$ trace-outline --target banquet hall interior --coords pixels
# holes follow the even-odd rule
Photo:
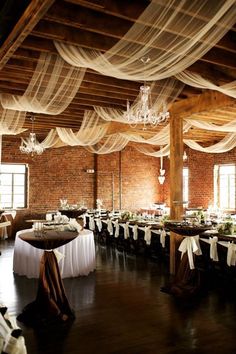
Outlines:
[[[177,354],[234,353],[236,349],[235,334],[236,310],[236,104],[236,0],[2,0],[0,4],[0,306],[0,352],[7,354],[75,353],[88,354]]]

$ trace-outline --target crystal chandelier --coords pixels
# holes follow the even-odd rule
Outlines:
[[[153,107],[151,95],[151,86],[147,85],[145,79],[143,84],[140,88],[139,96],[136,103],[131,107],[129,102],[127,99],[127,108],[125,116],[131,126],[135,126],[138,124],[143,123],[145,128],[146,124],[150,125],[155,126],[166,122],[170,115],[167,109],[166,102],[163,101],[162,106],[162,111],[159,112]],[[145,72],[145,66],[150,60],[150,58],[145,58],[145,57],[140,60],[144,63],[144,74]]]
[[[32,154],[30,155],[33,156],[34,156],[35,152],[38,155],[42,154],[44,150],[43,146],[39,143],[34,132],[34,117],[31,117],[32,125],[32,130],[29,135],[29,137],[25,139],[21,138],[21,144],[19,148],[22,153]]]

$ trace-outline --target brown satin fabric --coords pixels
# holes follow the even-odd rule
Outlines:
[[[40,308],[51,316],[59,316],[63,320],[67,320],[68,316],[72,316],[73,314],[66,296],[64,286],[61,278],[57,260],[55,255],[53,251],[46,251],[42,256],[40,263],[40,273],[39,277],[38,290],[36,300],[37,303]]]
[[[198,269],[190,269],[189,264],[187,253],[185,253],[182,258],[177,272],[172,284],[170,286],[170,293],[178,297],[187,298],[196,294],[200,290],[201,286],[201,284],[200,273]]]
[[[65,322],[69,319],[74,319],[74,315],[66,296],[64,286],[61,277],[56,257],[53,251],[44,251],[40,263],[40,270],[36,300],[25,307],[22,313],[16,318],[20,321],[26,324],[26,325],[35,327],[38,326],[46,325],[57,322]],[[69,242],[78,236],[78,232],[58,232],[51,230],[41,237],[35,236],[34,232],[30,231],[21,235],[20,238],[26,242],[37,248],[46,249],[53,249]]]

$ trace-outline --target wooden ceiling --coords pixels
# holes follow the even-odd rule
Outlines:
[[[55,40],[104,51],[111,47],[123,36],[149,3],[148,0],[48,0],[23,0],[19,1],[9,0],[2,1],[0,7],[0,93],[5,93],[22,95],[26,89],[32,75],[41,51],[57,53],[52,40]],[[72,102],[62,114],[55,116],[40,114],[36,114],[35,127],[36,133],[43,137],[55,126],[79,129],[85,109],[93,110],[93,105],[125,109],[127,99],[133,102],[139,91],[140,83],[115,79],[87,69],[86,73],[78,93]],[[234,99],[215,92],[206,91],[185,85],[169,113],[185,117],[204,120],[220,124],[236,119],[236,103]],[[192,65],[188,70],[205,76],[218,85],[236,80],[236,27],[232,27],[228,32],[214,47],[199,60]],[[185,134],[185,138],[189,138],[202,142],[211,143],[222,138],[226,134],[213,132],[192,128]],[[110,132],[126,131],[131,129],[127,124],[112,123]],[[30,120],[26,117],[25,128],[30,128]],[[153,129],[144,133],[151,134]]]

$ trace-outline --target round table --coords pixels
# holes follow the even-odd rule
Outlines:
[[[48,230],[40,236],[31,230],[26,230],[17,237],[32,246],[37,249],[44,250],[40,260],[40,266],[37,295],[35,300],[24,308],[21,314],[17,315],[18,320],[29,326],[35,327],[48,325],[58,323],[64,323],[75,318],[66,296],[64,286],[61,277],[56,256],[54,252],[54,249],[69,243],[79,237],[77,232],[65,231]]]
[[[57,255],[58,251],[62,256],[59,262],[58,261],[62,280],[64,278],[82,276],[86,276],[91,272],[95,270],[96,265],[94,236],[92,231],[84,229],[79,232],[79,236],[70,242],[57,248]],[[26,230],[22,230],[17,232],[15,240],[13,260],[13,273],[30,278],[39,278],[39,263],[44,250],[33,247],[28,243],[23,241],[20,237],[31,230],[32,233],[33,229]]]

